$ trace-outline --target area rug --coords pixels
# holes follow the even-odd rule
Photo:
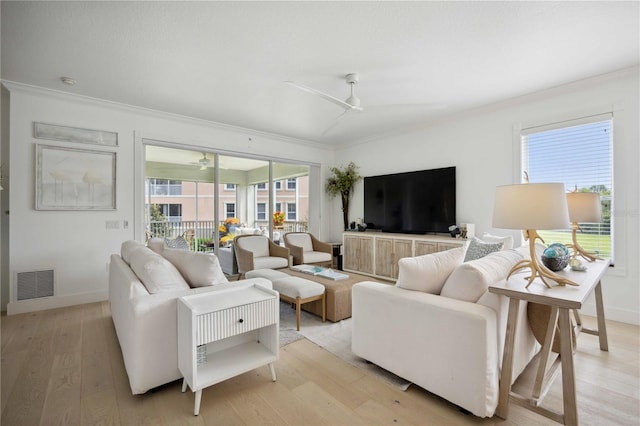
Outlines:
[[[284,346],[302,338],[306,338],[350,364],[362,369],[404,391],[409,388],[410,382],[387,371],[353,354],[351,350],[351,326],[352,320],[348,319],[333,323],[329,321],[323,323],[321,318],[304,311],[301,314],[301,330],[297,333],[295,311],[289,303],[280,302],[280,347]]]

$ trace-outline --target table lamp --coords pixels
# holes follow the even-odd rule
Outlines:
[[[573,259],[576,259],[578,254],[586,260],[591,262],[601,258],[594,253],[590,253],[585,250],[578,244],[576,236],[577,230],[583,231],[577,223],[601,223],[601,209],[600,194],[592,192],[577,192],[577,190],[566,194],[569,216],[571,222],[572,236]]]
[[[496,187],[495,203],[493,217],[493,227],[498,228],[525,230],[525,234],[529,241],[530,259],[522,260],[515,265],[508,274],[507,279],[518,270],[525,268],[531,268],[531,276],[527,277],[528,281],[527,288],[538,276],[546,286],[550,288],[549,279],[554,281],[561,285],[579,285],[549,270],[545,265],[538,261],[535,249],[535,244],[537,239],[544,243],[537,230],[566,229],[569,222],[566,194],[563,183],[526,183],[502,186]]]

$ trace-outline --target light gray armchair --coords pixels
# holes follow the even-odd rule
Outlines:
[[[260,235],[239,235],[234,238],[234,246],[238,267],[239,279],[247,272],[256,269],[272,269],[285,268],[289,266],[289,262],[290,252],[288,248],[279,246],[271,241],[268,237]]]
[[[289,232],[284,235],[284,242],[286,247],[290,250],[293,260],[293,265],[306,264],[316,264],[329,267],[332,265],[333,254],[333,249],[332,245],[321,241],[316,238],[311,234],[306,232]]]

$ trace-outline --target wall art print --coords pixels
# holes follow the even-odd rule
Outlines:
[[[102,145],[113,146],[118,146],[118,134],[114,132],[77,128],[65,126],[34,122],[34,137],[40,139],[45,139],[62,141]]]
[[[36,144],[36,210],[116,210],[116,153]]]

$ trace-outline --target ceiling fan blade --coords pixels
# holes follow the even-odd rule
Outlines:
[[[284,82],[306,92],[317,95],[347,110],[355,109],[360,111],[362,108],[348,104],[348,103],[318,90],[292,81],[286,81]]]
[[[322,137],[323,136],[329,132],[338,125],[339,121],[347,115],[355,111],[358,112],[362,111],[362,108],[356,107],[349,109],[346,110],[335,119],[333,123],[324,130],[320,136]]]

